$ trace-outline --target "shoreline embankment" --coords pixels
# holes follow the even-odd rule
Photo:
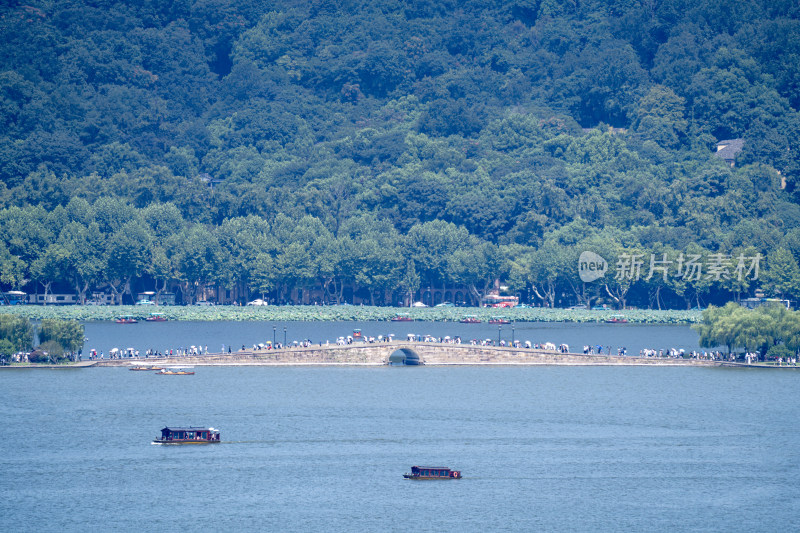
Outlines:
[[[387,365],[392,354],[407,354],[427,366],[478,365],[567,365],[571,366],[628,365],[717,366],[718,361],[663,358],[651,358],[605,355],[587,355],[546,350],[459,344],[390,342],[392,343],[361,343],[346,345],[331,345],[300,347],[271,350],[243,350],[227,354],[221,353],[153,359],[146,359],[153,364],[196,366],[229,365],[286,366],[328,365],[373,366]],[[114,366],[128,365],[124,360],[114,360]],[[101,366],[109,366],[109,361],[104,361]]]
[[[389,364],[389,355],[399,352],[417,355],[421,363],[427,366],[480,366],[503,365],[531,366],[535,365],[588,366],[722,366],[722,362],[713,360],[606,355],[589,355],[540,350],[459,345],[447,345],[395,344],[383,343],[342,346],[304,347],[270,350],[246,350],[229,353],[210,353],[199,355],[148,357],[94,360],[64,365],[40,365],[39,368],[53,368],[157,366],[381,366]],[[35,365],[24,365],[30,369]]]
[[[549,350],[451,344],[398,342],[400,343],[368,343],[348,345],[331,345],[300,347],[270,350],[243,350],[230,353],[208,353],[201,355],[192,355],[105,359],[57,365],[16,364],[0,368],[42,368],[57,369],[99,367],[166,366],[182,367],[197,366],[388,366],[391,354],[404,354],[426,366],[667,366],[773,368],[800,368],[785,366],[750,364],[706,359],[567,353]]]

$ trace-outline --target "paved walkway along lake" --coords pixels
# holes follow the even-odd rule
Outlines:
[[[210,353],[202,355],[103,360],[97,362],[97,366],[118,366],[129,365],[133,361],[152,364],[189,365],[301,365],[305,364],[350,365],[388,365],[390,355],[398,351],[416,354],[421,362],[427,365],[643,365],[720,366],[721,361],[659,357],[642,357],[607,355],[588,355],[547,350],[458,344],[426,343],[400,341],[379,343],[359,343],[343,346],[337,345],[301,347],[283,349],[243,350],[230,353]]]

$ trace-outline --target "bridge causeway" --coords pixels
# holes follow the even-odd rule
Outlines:
[[[151,358],[103,360],[97,362],[97,366],[125,366],[135,361],[147,364],[176,365],[312,365],[317,364],[340,365],[387,365],[390,355],[398,351],[418,355],[420,361],[427,365],[631,365],[719,366],[721,362],[689,359],[654,358],[608,355],[588,355],[536,349],[425,342],[393,341],[395,342],[367,343],[358,342],[348,345],[317,345],[306,347],[295,347],[271,350],[243,350],[230,353],[210,353],[199,356],[176,356]]]

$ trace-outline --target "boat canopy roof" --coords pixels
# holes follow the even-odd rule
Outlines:
[[[162,432],[177,432],[182,431],[186,432],[191,431],[202,431],[219,432],[215,428],[205,427],[166,427],[162,429]]]

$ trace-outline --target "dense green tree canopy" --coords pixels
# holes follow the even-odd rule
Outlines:
[[[794,297],[800,248],[800,70],[800,11],[795,2],[670,0],[656,2],[525,0],[498,2],[231,0],[135,3],[37,0],[0,6],[0,278],[3,289],[70,290],[84,300],[93,289],[109,290],[118,296],[180,284],[187,301],[210,286],[284,298],[295,288],[323,287],[327,298],[341,302],[345,285],[374,296],[388,289],[461,286],[475,297],[500,277],[539,303],[550,305],[601,298],[617,304],[684,306],[745,296],[762,283],[728,278],[617,280],[585,287],[575,279],[576,254],[590,245],[611,262],[628,255],[668,254],[676,269],[679,253],[730,257],[766,255],[763,288],[775,296]],[[716,141],[744,138],[744,147],[733,168],[714,155]]]
[[[71,320],[43,319],[39,327],[39,339],[41,343],[53,342],[62,348],[61,353],[53,354],[59,357],[66,353],[74,354],[81,350],[83,346],[85,337],[84,326],[77,321]]]
[[[729,352],[742,350],[757,354],[762,357],[778,357],[796,354],[800,348],[800,312],[788,310],[784,305],[767,305],[751,310],[730,303],[723,307],[711,307],[703,312],[702,321],[693,327],[700,336],[699,343],[703,347],[725,346]],[[779,352],[775,347],[782,347]]]
[[[32,347],[34,330],[32,325],[28,319],[12,315],[0,314],[0,341],[4,341],[3,343],[4,351],[1,355],[11,355],[11,353],[30,349]]]

